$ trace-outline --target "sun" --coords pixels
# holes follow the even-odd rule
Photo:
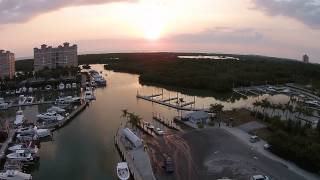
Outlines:
[[[160,6],[156,4],[152,4],[148,3],[150,4],[145,4],[145,6],[141,11],[139,14],[139,25],[141,33],[143,37],[144,38],[153,41],[160,39],[164,33],[165,29],[167,26],[169,22],[169,14],[165,9]]]
[[[143,34],[144,37],[149,40],[154,41],[155,41],[161,38],[162,32],[164,27],[162,26],[158,26],[160,25],[156,26],[145,27]]]

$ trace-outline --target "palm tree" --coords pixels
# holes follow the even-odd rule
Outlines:
[[[266,99],[263,99],[261,102],[261,106],[263,109],[263,119],[264,121],[266,116],[265,109],[270,107],[271,106],[270,102]]]
[[[129,114],[127,109],[123,109],[121,110],[122,114],[121,117],[127,119],[128,115]]]
[[[141,120],[142,118],[140,116],[133,113],[129,113],[128,118],[129,116],[129,122],[131,123],[132,127],[135,126],[136,127],[141,124]]]
[[[125,109],[121,110],[122,114],[121,113],[121,118],[125,119],[125,125],[127,125],[128,121],[128,117],[129,113],[127,109]]]
[[[220,119],[221,113],[223,110],[224,106],[221,104],[215,103],[217,104],[210,104],[210,106],[209,111],[213,113],[216,113],[217,117],[220,117],[216,119]]]

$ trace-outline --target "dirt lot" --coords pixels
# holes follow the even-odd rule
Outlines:
[[[151,138],[146,141],[148,145],[156,176],[160,180],[169,180],[173,179],[180,180],[212,180],[223,177],[227,177],[240,180],[248,180],[252,175],[259,174],[267,175],[275,180],[302,180],[303,178],[293,172],[289,171],[286,167],[279,163],[269,159],[257,153],[254,149],[226,131],[219,128],[210,128],[199,131],[197,130],[184,133],[177,132],[169,133],[163,137]],[[175,167],[175,172],[169,175],[164,173],[163,164],[163,154],[167,154],[173,158]]]

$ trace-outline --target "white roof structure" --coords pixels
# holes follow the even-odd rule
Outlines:
[[[207,112],[201,111],[197,111],[190,113],[184,116],[184,118],[199,119],[204,119],[209,118],[209,114]]]
[[[136,135],[128,128],[124,128],[126,129],[122,129],[122,131],[126,138],[132,143],[135,148],[137,148],[141,146],[142,146],[142,140]]]

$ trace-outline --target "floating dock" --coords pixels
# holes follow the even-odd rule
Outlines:
[[[169,102],[168,98],[166,101],[154,99],[150,96],[145,96],[137,94],[136,98],[141,99],[152,102],[162,105],[179,110],[190,111],[202,111],[209,112],[209,109],[203,109],[191,107],[185,107],[189,105],[195,104],[195,101],[189,102],[181,105],[177,105],[168,103]]]
[[[122,133],[122,128],[120,128],[117,133],[115,137],[115,144],[121,154],[123,158],[127,163],[134,180],[156,180],[156,179],[153,172],[151,164],[150,159],[146,150],[143,146],[135,148],[134,148],[130,146]]]

